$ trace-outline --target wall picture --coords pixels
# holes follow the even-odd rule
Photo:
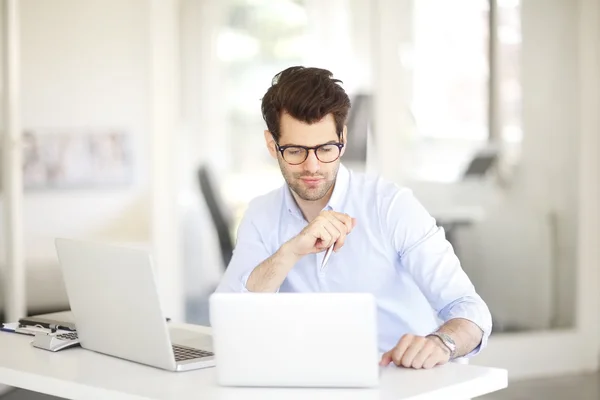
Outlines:
[[[49,129],[47,130],[26,130],[23,134],[23,180],[25,189],[63,189],[112,187],[130,185],[133,180],[133,160],[131,136],[121,130],[115,129],[93,129],[69,130]]]

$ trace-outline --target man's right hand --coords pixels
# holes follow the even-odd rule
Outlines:
[[[334,250],[338,251],[344,244],[346,237],[356,225],[356,220],[345,214],[331,211],[323,211],[299,233],[299,234],[282,245],[280,249],[256,267],[251,273],[246,284],[247,290],[253,292],[274,292],[278,290],[288,273],[299,259],[308,254],[320,252],[335,244]]]
[[[346,237],[356,225],[355,219],[346,214],[333,211],[323,211],[312,221],[296,236],[288,242],[289,248],[294,254],[300,257],[308,254],[321,252],[325,250],[335,243],[334,251],[338,251],[344,244]]]

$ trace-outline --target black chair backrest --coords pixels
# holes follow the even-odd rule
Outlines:
[[[348,130],[348,135],[352,138],[348,142],[345,150],[344,157],[344,161],[358,162],[365,163],[367,156],[367,148],[369,129],[372,117],[372,100],[371,95],[370,94],[357,94],[353,99],[351,108],[349,112],[347,124]]]
[[[231,235],[231,222],[224,208],[224,204],[221,199],[218,190],[215,185],[212,178],[208,165],[202,165],[198,171],[198,177],[200,188],[203,194],[218,236],[223,264],[226,269],[232,257],[234,244]]]
[[[494,152],[480,152],[474,156],[465,170],[463,174],[463,178],[471,178],[476,177],[480,178],[485,176],[493,167],[497,160],[497,154]]]

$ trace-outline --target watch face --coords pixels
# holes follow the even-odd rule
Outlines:
[[[445,334],[443,334],[443,338],[452,345],[455,346],[455,342],[454,341],[449,335]]]

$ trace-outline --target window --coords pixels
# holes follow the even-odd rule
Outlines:
[[[226,113],[226,133],[230,138],[232,158],[231,170],[235,172],[252,169],[261,169],[268,165],[272,165],[266,152],[262,133],[265,127],[260,111],[260,101],[274,74],[288,66],[302,64],[307,41],[308,21],[306,10],[301,1],[285,0],[231,0],[229,4],[227,18],[218,38],[218,56],[223,69]]]
[[[223,78],[224,101],[226,125],[223,134],[227,135],[231,160],[223,187],[225,200],[234,207],[238,220],[251,199],[282,184],[283,179],[275,161],[271,159],[265,147],[263,132],[265,128],[260,109],[260,101],[276,73],[293,65],[317,66],[330,69],[336,77],[343,77],[344,87],[352,98],[358,87],[359,63],[355,62],[355,51],[351,45],[354,39],[354,32],[351,28],[351,2],[346,0],[332,1],[310,0],[231,0],[224,3],[226,19],[217,39],[217,52]]]
[[[520,16],[520,0],[497,0],[497,37],[496,70],[498,77],[498,95],[499,141],[502,145],[503,156],[502,161],[503,167],[510,168],[518,162],[520,154],[521,143],[523,138],[522,121],[522,106],[520,72],[521,29]]]
[[[278,186],[283,182],[279,169],[266,150],[263,133],[265,126],[260,110],[261,99],[273,77],[276,73],[292,65],[302,64],[308,40],[308,19],[306,9],[302,1],[288,0],[231,0],[221,3],[226,10],[226,19],[217,39],[217,53],[222,73],[223,81],[221,85],[224,91],[225,122],[223,134],[228,137],[230,161],[222,188],[224,197],[234,210],[235,230],[247,205],[251,199]]]
[[[497,145],[505,142],[520,143],[521,138],[520,121],[520,88],[518,76],[518,56],[520,45],[519,0],[492,1],[486,0],[451,2],[440,0],[421,0],[414,3],[414,51],[412,75],[412,100],[411,109],[414,120],[414,154],[415,164],[410,177],[417,180],[452,182],[460,179],[467,165],[478,152],[486,150],[498,151]],[[493,137],[494,129],[489,123],[498,120],[500,138]],[[494,5],[494,14],[489,11]],[[498,96],[492,101],[491,95]],[[494,46],[490,47],[490,37]]]

